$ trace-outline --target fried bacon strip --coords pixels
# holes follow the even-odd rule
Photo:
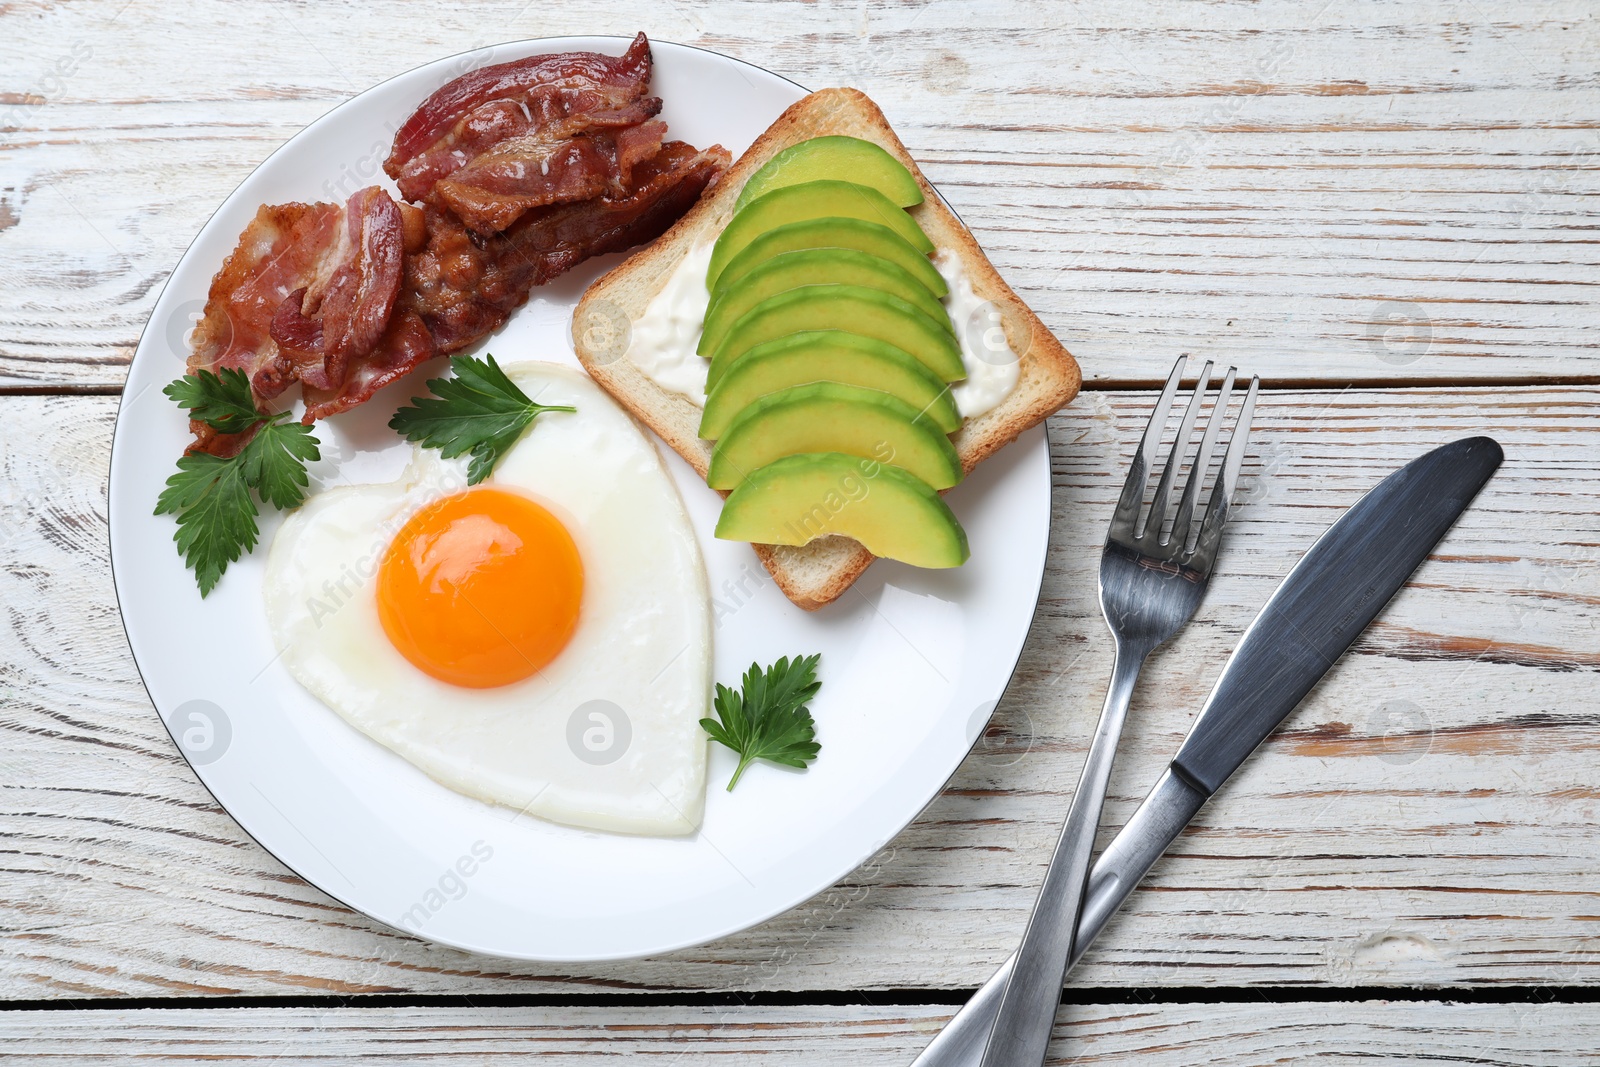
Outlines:
[[[506,234],[498,250],[498,283],[508,297],[514,295],[513,309],[524,302],[529,287],[547,282],[591,256],[623,251],[660,236],[695,203],[702,193],[730,164],[730,154],[719,145],[700,151],[685,142],[667,142],[658,154],[634,168],[632,190],[622,197],[605,196],[584,204],[561,205],[527,218]]]
[[[475,110],[435,147],[389,170],[405,198],[419,202],[427,199],[435,184],[497,146],[526,137],[535,142],[558,142],[586,131],[636,125],[654,117],[663,105],[659,97],[632,97],[632,91],[555,89],[531,91],[525,99],[494,101]]]
[[[555,204],[585,201],[604,194],[618,199],[628,194],[632,166],[658,153],[667,128],[655,118],[661,108],[660,98],[644,96],[651,70],[648,42],[641,33],[620,58],[586,53],[534,57],[468,74],[435,92],[400,130],[385,168],[408,199],[444,207],[477,233],[487,236],[503,232],[530,211]]]
[[[621,57],[582,52],[538,56],[479,69],[446,84],[429,97],[399,130],[384,168],[409,201],[426,200],[436,184],[498,146],[517,141],[526,152],[527,171],[538,170],[550,146],[592,129],[636,126],[660,112],[660,99],[644,97],[652,67],[648,41],[641,32]]]
[[[371,352],[387,330],[402,279],[404,243],[400,209],[382,189],[373,186],[352,195],[345,209],[345,229],[340,244],[326,255],[318,277],[286,298],[275,313],[269,332],[280,350],[276,364],[280,392],[292,379],[321,390],[337,389],[344,381],[350,362]]]
[[[356,192],[345,205],[300,203],[262,207],[211,284],[204,316],[194,332],[188,370],[241,369],[248,375],[258,404],[276,397],[297,380],[322,389],[340,389],[351,363],[368,355],[386,336],[403,277],[404,230],[400,209],[385,191],[375,185]],[[197,442],[190,448],[230,456],[247,442],[193,422]]]
[[[549,281],[591,256],[624,250],[657,237],[675,222],[728,166],[729,154],[719,146],[701,152],[682,142],[668,142],[655,156],[632,167],[633,188],[620,197],[603,196],[587,201],[552,206],[527,216],[505,233],[490,239],[478,237],[448,211],[428,209],[428,247],[408,260],[406,286],[408,304],[421,315],[442,354],[460,350],[490,333],[527,300],[531,288]]]
[[[500,233],[533,208],[594,198],[605,193],[616,197],[626,195],[632,167],[659,152],[666,129],[665,123],[652,119],[635,126],[552,141],[536,134],[510,139],[477,157],[434,186],[433,195],[472,229],[485,234]]]
[[[306,383],[303,389],[306,407],[302,422],[308,424],[362,404],[384,386],[403,377],[422,363],[438,354],[434,341],[422,319],[413,309],[406,307],[395,311],[384,335],[370,353],[354,363],[345,379],[333,388],[322,388]]]
[[[320,260],[338,239],[342,211],[336,204],[292,204],[262,206],[212,281],[204,313],[193,334],[188,370],[241,369],[250,377],[259,397],[271,397],[282,391],[272,378],[278,353],[269,331],[278,308],[291,292],[308,287],[315,278]]]

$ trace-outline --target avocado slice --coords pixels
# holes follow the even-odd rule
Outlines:
[[[824,247],[852,248],[891,261],[914,276],[938,299],[948,294],[948,285],[927,257],[905,241],[894,231],[883,225],[858,219],[833,216],[804,220],[779,226],[757,237],[727,264],[711,289],[714,296],[773,257],[800,249]]]
[[[762,195],[777,188],[822,179],[843,179],[875,188],[902,209],[922,203],[924,198],[920,188],[908,169],[878,144],[850,136],[835,135],[811,138],[788,147],[773,157],[748,180],[735,205],[735,211]]]
[[[934,489],[948,489],[959,482],[963,474],[959,458],[948,437],[930,419],[924,419],[916,408],[889,394],[857,386],[826,382],[816,382],[789,388],[756,400],[736,417],[714,447],[706,481],[713,489],[734,489],[749,473],[785,456],[809,452],[836,452],[891,464],[913,474]]]
[[[812,284],[850,284],[887,292],[912,304],[929,317],[945,325],[954,334],[947,310],[909,273],[889,261],[853,249],[823,248],[792,251],[774,257],[713,297],[704,318],[698,352],[703,355],[714,351],[734,321],[765,299],[785,291]]]
[[[782,458],[751,473],[727,498],[714,533],[717,538],[767,544],[802,545],[820,536],[839,534],[853,538],[877,556],[929,568],[958,567],[970,556],[966,535],[946,503],[921,480],[894,466],[839,453],[805,453]]]
[[[909,303],[885,292],[852,285],[818,284],[782,292],[759,303],[729,327],[721,344],[712,354],[707,383],[708,392],[714,389],[730,365],[754,346],[788,334],[813,330],[838,329],[871,337],[909,352],[944,381],[956,381],[966,376],[958,344],[946,325],[934,320]]]
[[[878,340],[838,330],[804,331],[759,344],[734,361],[708,396],[699,432],[701,439],[718,440],[739,412],[760,397],[794,386],[819,381],[831,381],[877,390],[900,398],[947,434],[959,428],[962,420],[948,386],[909,353]]]
[[[714,291],[716,280],[728,262],[758,236],[778,226],[810,218],[847,217],[878,223],[887,227],[924,255],[931,254],[935,248],[915,220],[876,189],[846,181],[824,179],[778,188],[753,200],[735,214],[716,241],[707,272],[707,286]]]

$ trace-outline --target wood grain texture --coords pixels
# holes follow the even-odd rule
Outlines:
[[[1262,400],[1236,518],[1205,605],[1179,642],[1153,660],[1137,695],[1107,808],[1110,827],[1124,819],[1181,738],[1232,645],[1283,573],[1342,508],[1401,462],[1458,435],[1488,432],[1503,441],[1508,461],[1478,502],[1356,648],[1176,844],[1075,973],[1089,986],[1455,985],[1600,983],[1596,766],[1600,728],[1593,697],[1600,664],[1600,397],[1591,389],[1269,391]],[[1042,603],[1019,672],[990,729],[939,799],[871,863],[816,899],[757,929],[704,947],[646,961],[569,969],[506,963],[421,943],[353,915],[279,866],[219,811],[174,749],[146,699],[124,641],[106,564],[104,481],[113,397],[0,397],[0,998],[326,993],[951,988],[976,986],[1016,943],[1078,771],[1109,668],[1110,646],[1093,597],[1097,553],[1116,491],[1153,397],[1148,393],[1102,392],[1084,396],[1051,422],[1056,516]]]
[[[1106,0],[963,3],[640,0],[594,8],[497,0],[416,14],[400,0],[341,5],[96,0],[71,5],[28,0],[0,7],[0,387],[116,388],[165,277],[211,212],[253,166],[312,119],[373,84],[425,61],[499,41],[559,34],[634,32],[724,51],[814,86],[854,84],[871,94],[1013,284],[1081,360],[1090,385],[1156,382],[1179,353],[1221,353],[1280,383],[1600,379],[1592,201],[1600,185],[1600,78],[1593,64],[1600,28],[1584,0],[1529,0],[1512,13],[1471,3],[1410,4],[1370,0],[1130,4]]]
[[[1016,942],[1080,765],[1111,655],[1093,595],[1097,547],[1151,395],[1116,390],[1156,382],[1180,353],[1214,356],[1303,389],[1268,392],[1219,577],[1196,621],[1146,672],[1108,804],[1109,835],[1175,747],[1237,637],[1283,572],[1337,513],[1398,463],[1454,436],[1489,431],[1507,446],[1507,466],[1401,597],[1162,861],[1073,977],[1087,987],[1248,987],[1280,1002],[1070,1006],[1061,1013],[1051,1063],[1561,1065],[1594,1062],[1600,1009],[1584,1004],[1296,1003],[1292,987],[1600,985],[1596,675],[1600,664],[1600,395],[1572,384],[1597,381],[1593,199],[1600,190],[1600,25],[1582,0],[1540,0],[1503,9],[1474,3],[1012,2],[626,0],[603,10],[502,0],[427,12],[390,0],[344,5],[23,0],[0,5],[0,391],[114,391],[168,273],[213,209],[258,162],[314,118],[380,80],[437,57],[523,36],[636,31],[727,52],[812,85],[855,84],[871,94],[1013,284],[1080,359],[1092,390],[1052,423],[1056,521],[1044,596],[1018,676],[977,748],[929,811],[857,873],[774,922],[702,948],[632,963],[563,969],[473,957],[382,929],[309,887],[244,836],[192,776],[150,708],[125,645],[106,563],[104,497],[113,397],[0,397],[0,1001],[211,996],[215,1009],[0,1011],[0,1049],[20,1062],[497,1062],[535,1055],[559,1064],[626,1055],[644,1062],[906,1064],[951,1013],[947,1006],[343,1008],[224,1008],[230,996],[927,989],[975,986]]]
[[[949,1015],[949,1007],[848,1007],[788,1008],[630,1008],[176,1009],[12,1012],[0,1015],[0,1039],[9,1055],[34,1062],[188,1064],[201,1060],[270,1065],[422,1062],[443,1067],[472,1067],[536,1057],[542,1065],[608,1063],[623,1055],[636,1063],[678,1067],[725,1062],[899,1067],[914,1058]],[[1047,1063],[1054,1065],[1147,1065],[1151,1067],[1269,1067],[1286,1063],[1427,1065],[1431,1067],[1560,1067],[1593,1063],[1591,1049],[1600,1043],[1600,1011],[1585,1005],[1475,1005],[1370,1001],[1332,1004],[1162,1005],[1069,1007],[1062,1012]]]

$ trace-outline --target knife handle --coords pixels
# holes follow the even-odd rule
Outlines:
[[[1164,851],[1211,796],[1189,780],[1174,766],[1169,766],[1132,817],[1101,854],[1091,871],[1088,890],[1079,921],[1072,964],[1076,962]]]

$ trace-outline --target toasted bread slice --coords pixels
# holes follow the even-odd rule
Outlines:
[[[1082,379],[1075,360],[997,273],[970,233],[938,197],[874,103],[857,89],[839,88],[816,91],[790,107],[671,230],[590,286],[574,315],[574,344],[580,360],[594,379],[705,477],[711,457],[711,443],[697,437],[702,409],[682,394],[665,390],[622,354],[627,332],[616,320],[636,321],[690,250],[716,237],[727,224],[744,183],[776,153],[798,142],[822,135],[849,135],[879,144],[907,167],[921,186],[925,201],[909,210],[938,249],[958,255],[976,294],[998,307],[1009,347],[1020,355],[1019,380],[1013,391],[996,407],[965,421],[951,439],[967,472],[1076,396]],[[840,597],[875,558],[859,542],[831,535],[802,546],[754,545],[754,550],[786,596],[802,608],[812,611]]]

